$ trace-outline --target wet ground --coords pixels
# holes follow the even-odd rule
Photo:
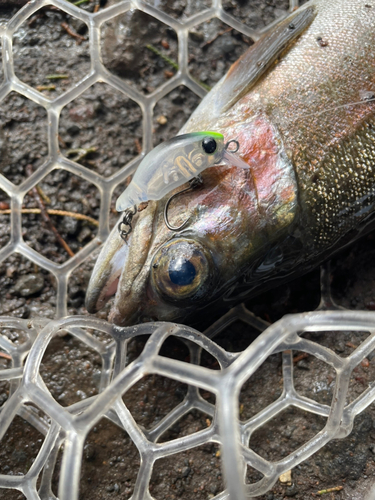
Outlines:
[[[142,115],[138,104],[99,82],[63,109],[59,137],[61,153],[104,176],[110,176],[140,152],[142,145]],[[54,170],[24,199],[23,234],[26,243],[46,257],[60,264],[93,239],[96,234],[101,195],[94,185],[66,171]],[[50,96],[58,95],[78,81],[89,68],[86,25],[55,9],[47,8],[32,16],[13,37],[16,76]],[[332,443],[292,471],[292,485],[277,483],[262,500],[279,500],[290,497],[302,500],[315,498],[319,490],[343,486],[342,490],[325,494],[328,499],[361,499],[368,487],[375,482],[375,408],[371,407],[356,419],[353,433],[347,438]],[[109,70],[140,91],[150,93],[174,74],[177,55],[176,34],[172,29],[140,12],[131,12],[103,26],[102,58]],[[138,452],[126,434],[109,421],[103,420],[88,434],[83,462],[80,499],[125,499],[131,497],[139,463]],[[45,109],[12,92],[0,106],[0,172],[15,184],[19,184],[42,165],[47,152],[46,135],[47,122]],[[151,480],[151,494],[158,499],[208,499],[220,492],[223,486],[218,446],[211,444],[157,461]],[[43,360],[42,375],[53,396],[63,407],[97,393],[101,360],[96,353],[69,336],[54,339]],[[56,284],[53,276],[17,253],[0,263],[0,313],[25,318],[40,317],[53,318],[56,310]],[[351,309],[375,310],[375,234],[370,234],[333,259],[331,268],[333,296],[338,304]],[[210,88],[251,43],[250,39],[216,20],[193,29],[189,39],[189,63],[193,77]],[[324,427],[324,419],[296,410],[289,410],[253,435],[251,444],[260,455],[273,460],[284,457]],[[136,421],[149,429],[184,398],[185,385],[151,375],[136,385],[126,394],[126,402]],[[253,300],[247,306],[266,321],[273,322],[287,313],[312,310],[320,303],[319,269],[312,273]],[[29,468],[41,445],[42,435],[18,417],[2,440],[0,451],[0,474],[17,474]],[[278,397],[282,389],[281,357],[275,355],[270,358],[242,389],[240,401],[241,419],[246,419]],[[200,100],[188,89],[180,86],[157,103],[154,122],[155,144],[176,134]],[[295,362],[296,389],[318,401],[328,404],[332,397],[334,377],[318,359],[308,357]],[[226,10],[253,28],[262,28],[286,11],[289,3],[284,0],[231,2],[224,2]],[[69,280],[68,314],[85,314],[84,295],[94,262],[92,258],[74,271]],[[228,350],[243,350],[258,334],[238,321],[216,340]],[[210,425],[210,416],[191,411],[160,440],[167,440],[191,433]],[[367,334],[328,335],[323,333],[313,338],[348,356]],[[355,399],[375,378],[375,357],[370,357],[353,372],[350,397]],[[171,2],[162,0],[158,6],[174,17],[187,16],[202,9],[206,3],[178,0]],[[0,249],[10,240],[9,198],[0,190]],[[50,215],[51,221],[70,250],[64,249],[40,213],[29,213],[40,206],[40,199],[49,210],[61,211]],[[0,24],[4,24],[17,9],[0,4]],[[0,499],[24,499],[20,492],[0,490]],[[169,347],[175,357],[185,360],[186,354],[178,343]],[[0,405],[7,401],[8,383],[0,382]],[[111,222],[116,223],[115,201],[121,190],[121,185],[113,195]],[[143,342],[132,343],[130,357],[141,351]],[[103,8],[104,4],[88,2],[81,6],[86,9]],[[249,483],[258,480],[259,475],[249,468],[247,476]],[[0,366],[7,366],[8,360],[0,358]],[[212,367],[212,361],[207,357],[202,362]],[[97,315],[106,318],[107,308]],[[212,394],[206,393],[203,397],[212,401]],[[16,341],[17,333],[8,333]],[[56,469],[56,489],[59,459]]]

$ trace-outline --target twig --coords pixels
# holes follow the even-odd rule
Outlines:
[[[177,63],[173,60],[166,56],[155,47],[153,45],[149,44],[145,46],[147,48],[155,54],[161,58],[176,70],[178,71],[179,67]],[[206,89],[204,90],[210,91],[211,87],[198,79],[192,77],[194,81],[195,81],[204,88]]]
[[[39,194],[37,189],[34,186],[31,190],[40,208],[41,214],[43,220],[49,227],[54,234],[56,238],[61,245],[63,247],[70,257],[74,257],[74,253],[59,233],[54,225],[51,220],[48,214],[43,201]],[[32,166],[27,164],[26,171],[30,177],[32,173]]]
[[[10,360],[13,358],[10,355],[1,351],[0,352],[0,357],[8,360]]]
[[[196,78],[192,76],[192,79],[204,88],[205,90],[210,91],[212,87],[211,87],[198,79],[196,79]]]
[[[293,363],[295,364],[301,360],[306,358],[310,355],[307,353],[302,353],[298,355],[293,358]]]
[[[90,2],[92,0],[79,0],[73,3],[76,6],[78,6],[84,3]]]
[[[83,43],[81,42],[86,40],[86,38],[80,35],[71,29],[69,25],[65,22],[64,21],[61,25],[66,31],[69,35],[76,39],[76,43],[79,44]],[[78,2],[74,4],[78,6]]]
[[[67,147],[64,141],[60,135],[58,135],[58,141],[61,147],[62,146],[64,148],[66,148]]]
[[[50,80],[68,79],[69,77],[69,75],[65,74],[49,74],[51,75],[46,75],[45,79]]]
[[[138,154],[141,154],[142,152],[142,147],[140,142],[138,138],[135,138],[134,141],[136,148]]]
[[[91,147],[86,149],[83,148],[71,149],[66,152],[66,156],[70,156],[75,153],[77,156],[71,160],[77,163],[83,159],[89,154],[95,152],[96,152],[96,147]]]
[[[178,71],[179,67],[177,63],[173,60],[168,57],[159,51],[157,48],[150,44],[146,45],[146,49],[147,48],[161,58],[176,70]]]
[[[52,209],[46,209],[47,215],[53,215],[64,216],[74,218],[78,220],[84,220],[98,227],[99,225],[98,221],[86,215],[78,213],[60,210]],[[21,214],[37,214],[37,215],[41,214],[41,209],[37,208],[25,208],[21,210]],[[11,215],[11,209],[6,209],[4,210],[0,210],[0,215]]]
[[[345,345],[351,348],[355,349],[359,346],[357,346],[351,342],[349,340]]]
[[[40,186],[36,186],[36,188],[39,194],[45,203],[49,205],[51,202],[50,198],[46,195]]]
[[[343,488],[343,486],[338,486],[336,487],[330,488],[318,491],[317,494],[320,495],[337,491],[341,491]]]
[[[46,91],[44,90],[51,91],[55,91],[56,89],[55,85],[39,85],[35,88],[39,91]]]

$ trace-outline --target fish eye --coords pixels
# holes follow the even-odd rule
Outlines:
[[[193,282],[197,272],[195,267],[193,263],[185,257],[181,257],[171,260],[168,270],[169,276],[172,283],[176,285],[183,286],[189,285]]]
[[[205,137],[202,142],[202,146],[204,151],[208,154],[212,154],[216,151],[217,145],[217,144],[214,138],[210,137]]]
[[[199,300],[207,291],[212,282],[211,277],[212,266],[211,261],[202,245],[195,241],[184,239],[176,239],[171,241],[158,250],[153,259],[151,267],[151,280],[154,287],[159,294],[165,299],[170,301]]]

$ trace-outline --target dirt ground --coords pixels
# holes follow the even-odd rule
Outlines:
[[[138,154],[142,145],[142,112],[137,104],[104,84],[98,83],[63,109],[59,137],[61,153],[104,176],[110,176]],[[86,25],[55,9],[47,8],[33,15],[14,36],[15,71],[19,78],[50,96],[58,95],[79,80],[89,67]],[[291,497],[300,500],[316,499],[319,490],[343,485],[343,490],[323,495],[329,499],[360,499],[375,480],[375,409],[373,404],[356,419],[353,432],[348,438],[332,442],[292,471],[292,485],[277,484],[260,500],[279,500]],[[108,69],[142,92],[149,93],[173,75],[177,51],[176,34],[172,29],[136,10],[104,25],[101,57]],[[105,500],[130,498],[139,466],[139,455],[127,434],[108,421],[103,420],[87,435],[79,498]],[[47,153],[45,110],[18,94],[12,92],[0,105],[0,173],[18,185],[42,164]],[[30,192],[25,199],[24,209],[37,208],[40,196],[48,208],[81,214],[86,217],[79,221],[69,216],[50,215],[55,226],[74,254],[95,237],[101,196],[95,186],[65,171],[55,170],[40,183],[38,193]],[[155,465],[150,485],[151,494],[157,499],[211,499],[223,489],[218,446],[210,444],[158,461]],[[60,404],[66,406],[97,393],[101,362],[96,353],[70,336],[53,339],[43,359],[42,375],[50,391]],[[52,275],[15,253],[0,264],[0,314],[27,318],[40,317],[53,318],[56,310],[56,283]],[[375,309],[375,234],[370,234],[334,258],[331,265],[332,291],[337,304],[350,309]],[[189,63],[193,77],[210,88],[253,41],[215,20],[193,29],[189,39]],[[324,419],[291,408],[252,435],[251,445],[260,455],[273,460],[284,457],[310,438],[324,426]],[[319,269],[247,303],[248,309],[272,323],[287,313],[312,310],[320,303]],[[183,399],[187,386],[158,376],[149,376],[134,386],[127,394],[125,400],[136,421],[147,429],[151,427]],[[0,474],[15,474],[27,471],[41,446],[43,436],[18,416],[2,440],[0,448]],[[247,419],[279,396],[282,388],[281,355],[271,357],[245,385],[240,398],[241,419]],[[199,98],[184,87],[179,87],[157,103],[154,120],[155,144],[175,135],[199,102]],[[319,359],[308,357],[295,364],[296,387],[303,394],[328,405],[332,397],[334,377]],[[263,28],[288,9],[287,0],[231,0],[223,3],[226,9],[252,28]],[[56,263],[64,263],[69,257],[40,215],[27,213],[23,217],[23,235],[27,244]],[[87,314],[84,305],[85,292],[94,262],[94,257],[73,272],[69,282],[68,314]],[[243,323],[236,322],[216,339],[227,350],[243,350],[258,334]],[[367,336],[365,332],[361,334],[319,334],[312,337],[345,357]],[[187,415],[161,438],[167,440],[189,434],[210,425],[209,416],[196,411]],[[368,361],[355,368],[349,395],[353,399],[375,380],[375,356],[369,356]],[[200,0],[160,0],[157,5],[176,18],[189,15],[202,9],[207,3]],[[0,190],[0,249],[9,242],[10,216],[4,213],[10,206],[6,194]],[[0,26],[7,22],[18,8],[0,1]],[[0,499],[18,500],[25,496],[13,490],[0,490]],[[179,343],[172,343],[169,347],[174,357],[185,359],[186,353]],[[10,385],[0,381],[0,406],[7,400]],[[142,340],[131,343],[130,357],[135,357],[143,347]],[[115,200],[122,190],[120,185],[113,195],[111,223],[116,223]],[[83,39],[79,44],[61,24],[66,23]],[[104,0],[100,3],[86,2],[81,7],[89,10],[106,5]],[[250,483],[260,479],[259,474],[249,468],[247,478]],[[56,467],[54,488],[56,494],[60,458]],[[17,332],[2,332],[21,342]],[[0,368],[7,366],[8,361],[0,357]],[[203,357],[203,363],[211,367],[209,357]],[[202,396],[212,401],[214,396],[207,393]],[[49,77],[57,74],[67,76],[59,79]],[[108,308],[97,314],[105,318]]]

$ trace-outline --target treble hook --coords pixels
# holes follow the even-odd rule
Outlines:
[[[168,200],[165,206],[164,211],[164,221],[168,229],[172,231],[178,231],[185,227],[191,218],[189,217],[179,226],[173,226],[169,223],[168,216],[168,209],[171,202],[175,197],[189,190],[197,187],[202,184],[203,180],[200,174],[196,177],[195,177],[189,181],[189,186],[171,196]]]

